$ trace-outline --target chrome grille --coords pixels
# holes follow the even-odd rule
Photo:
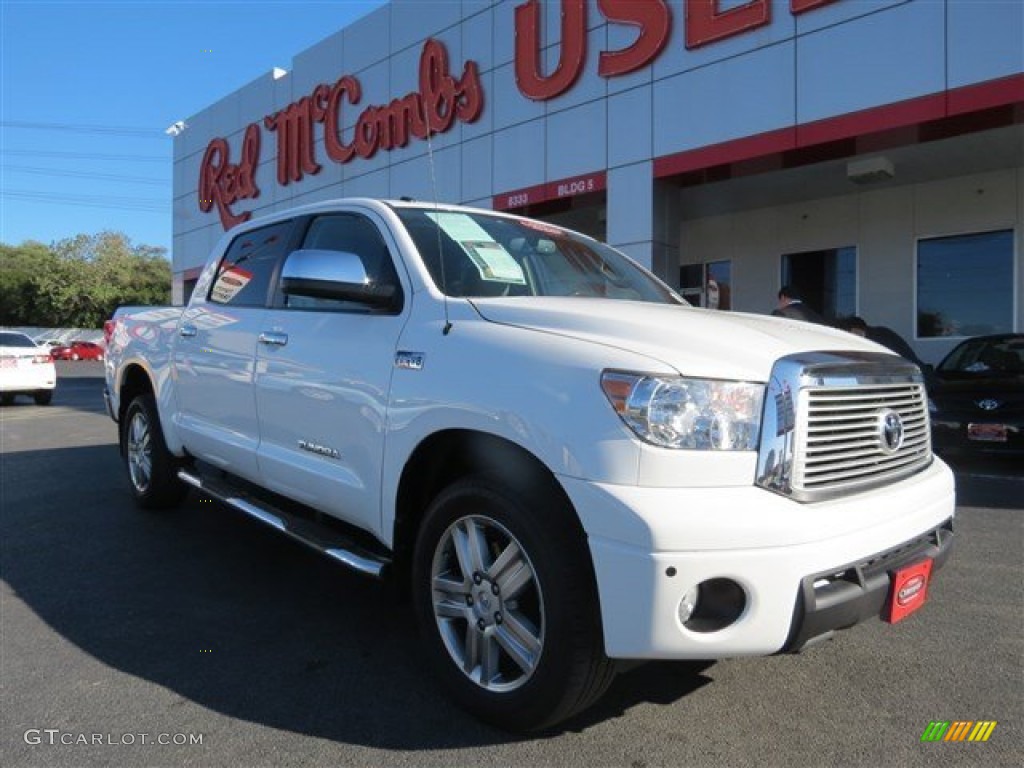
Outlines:
[[[895,481],[925,468],[932,460],[927,397],[920,372],[913,364],[893,355],[859,352],[812,352],[783,357],[776,362],[769,381],[764,402],[756,484],[800,501],[813,501],[859,491]]]
[[[867,485],[874,485],[913,473],[931,461],[929,422],[925,390],[920,382],[841,387],[815,387],[802,390],[800,399],[793,482],[794,488],[809,491],[827,489],[831,491],[850,490]],[[894,450],[888,450],[883,439],[880,418],[890,410],[899,415],[903,429],[902,443]]]

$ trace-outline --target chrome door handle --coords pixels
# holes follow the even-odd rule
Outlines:
[[[261,332],[258,338],[259,342],[263,344],[277,346],[285,346],[288,342],[288,335],[280,332]]]
[[[179,329],[179,336],[188,338],[191,337],[195,337],[197,334],[197,329],[194,325],[188,324],[183,324]]]

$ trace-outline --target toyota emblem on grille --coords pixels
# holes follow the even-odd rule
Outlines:
[[[904,427],[902,419],[898,413],[892,410],[885,410],[880,413],[878,419],[878,432],[880,449],[885,455],[890,455],[898,451],[904,442]]]
[[[1001,403],[999,401],[992,399],[984,399],[976,402],[977,406],[983,410],[987,411],[991,411],[995,410],[1000,407]]]

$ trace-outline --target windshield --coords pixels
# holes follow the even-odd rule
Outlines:
[[[940,372],[966,375],[985,376],[1008,376],[1024,374],[1024,335],[991,339],[980,339],[968,341],[956,348],[939,366]]]
[[[23,334],[14,332],[0,332],[0,346],[7,347],[33,348],[38,347],[30,338]]]
[[[686,303],[663,284],[645,273],[624,255],[596,241],[542,222],[469,212],[397,207],[396,211],[419,250],[435,284],[451,297],[538,296],[561,296],[596,297],[673,304]]]

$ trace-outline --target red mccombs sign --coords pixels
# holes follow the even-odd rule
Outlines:
[[[306,174],[315,175],[322,169],[315,156],[316,126],[322,126],[325,149],[329,160],[345,164],[356,157],[370,158],[380,150],[388,151],[408,144],[411,137],[420,139],[449,130],[456,119],[470,124],[478,119],[483,109],[484,97],[476,61],[467,61],[461,77],[455,79],[450,72],[447,50],[441,42],[431,39],[424,44],[419,64],[419,90],[380,106],[368,106],[360,114],[348,142],[342,132],[342,110],[345,104],[357,106],[362,98],[362,87],[356,76],[344,75],[333,84],[318,84],[309,95],[262,119],[262,126],[277,136],[277,182],[281,185],[301,181]],[[228,142],[222,138],[214,138],[208,145],[201,162],[198,195],[200,211],[207,212],[216,207],[224,230],[249,219],[251,212],[235,214],[230,207],[239,200],[257,198],[260,192],[254,178],[260,157],[261,132],[259,122],[246,127],[239,163],[232,163]]]
[[[262,120],[262,126],[277,136],[277,183],[283,186],[321,171],[315,152],[317,126],[321,126],[327,158],[341,164],[407,145],[411,137],[420,139],[449,130],[455,120],[471,123],[479,119],[485,102],[477,62],[466,61],[461,77],[455,78],[450,71],[447,51],[442,43],[430,38],[424,45],[419,64],[419,90],[380,106],[368,106],[360,114],[349,141],[342,136],[342,108],[361,104],[362,87],[356,76],[344,75],[333,84],[318,84],[310,94]],[[540,0],[527,0],[515,8],[515,77],[520,93],[533,100],[549,100],[571,89],[582,73],[587,51],[587,0],[561,0],[561,30],[558,61],[551,73],[541,71],[541,26],[542,8]],[[211,139],[202,159],[198,191],[200,211],[207,212],[216,207],[225,230],[251,217],[249,212],[235,214],[230,207],[239,200],[257,198],[260,192],[255,179],[260,157],[261,124],[252,122],[245,131],[239,163],[232,162],[229,145],[224,138]],[[623,50],[604,50],[599,54],[598,75],[605,78],[620,76],[649,65],[666,47],[672,27],[672,16],[668,0],[597,0],[597,7],[609,22],[637,27],[637,39]],[[721,0],[684,0],[684,38],[687,49],[700,47],[771,23],[771,0],[754,0],[721,10]],[[583,193],[603,188],[604,174],[594,174],[504,195],[510,202],[525,197],[531,202],[576,194],[565,184],[585,182]],[[791,13],[798,15],[837,0],[790,0]]]
[[[532,100],[549,100],[570,89],[582,73],[587,54],[587,0],[561,0],[561,42],[558,62],[553,71],[545,75],[541,70],[540,20],[543,12],[541,0],[529,0],[515,8],[515,72],[518,89]],[[597,0],[597,7],[609,22],[638,27],[638,35],[632,45],[617,51],[602,51],[599,56],[598,75],[608,78],[627,74],[650,64],[665,47],[672,27],[671,11],[668,0]],[[771,20],[771,0],[754,0],[722,10],[720,0],[685,0],[684,36],[686,49],[693,49],[769,24]],[[837,0],[790,0],[791,13],[798,15]]]

